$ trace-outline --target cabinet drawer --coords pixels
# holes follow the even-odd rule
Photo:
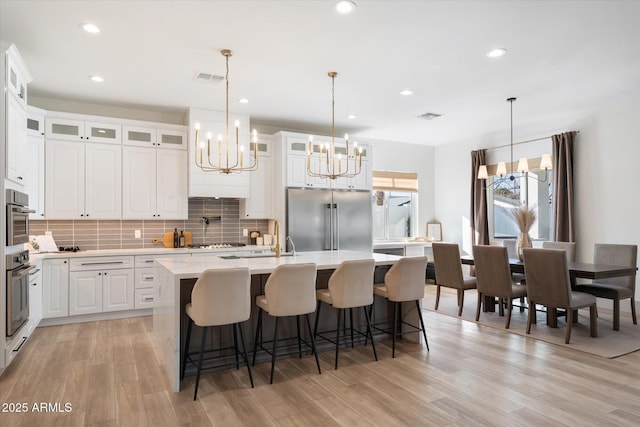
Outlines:
[[[141,288],[148,288],[154,285],[155,278],[154,267],[147,267],[143,268],[135,268],[135,279],[134,281],[136,289]]]
[[[143,288],[139,289],[135,289],[135,299],[134,308],[136,309],[149,308],[153,308],[154,304],[154,292],[153,288]]]
[[[142,267],[153,267],[157,265],[154,259],[170,258],[174,258],[189,257],[192,255],[188,253],[184,253],[180,254],[175,254],[153,255],[139,255],[135,256],[135,268]]]
[[[70,271],[81,271],[100,270],[121,269],[132,268],[134,264],[134,256],[125,256],[123,257],[100,257],[74,258],[70,259]]]

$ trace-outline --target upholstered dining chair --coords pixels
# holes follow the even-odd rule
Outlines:
[[[540,249],[527,248],[523,249],[527,294],[529,309],[526,334],[530,334],[532,320],[536,313],[535,304],[545,305],[547,309],[564,308],[567,314],[566,322],[565,343],[569,345],[573,320],[573,310],[589,307],[590,311],[590,336],[597,337],[597,331],[596,298],[592,295],[582,292],[572,291],[567,261],[567,255],[564,250],[554,249]]]
[[[573,262],[575,261],[576,253],[576,242],[565,242],[547,241],[542,242],[542,247],[546,249],[558,249],[565,250],[567,254],[568,261]]]
[[[589,284],[581,284],[576,286],[576,290],[588,293],[597,297],[609,299],[613,299],[613,329],[617,331],[620,326],[620,300],[629,298],[631,302],[631,308],[633,324],[637,324],[634,294],[635,296],[635,284],[636,280],[635,276],[627,276],[605,279],[599,279]],[[637,267],[637,245],[605,244],[595,244],[594,249],[593,264],[616,265],[632,267]]]
[[[508,300],[505,328],[509,329],[513,305],[513,299],[518,298],[522,298],[526,296],[526,286],[517,284],[513,282],[510,270],[508,252],[507,248],[498,246],[474,245],[473,250],[474,262],[476,269],[476,278],[478,293],[476,316],[478,322],[480,314],[482,298],[486,296],[497,297],[502,305],[502,299]]]
[[[458,301],[458,316],[461,316],[464,302],[464,291],[470,289],[476,289],[476,278],[469,276],[463,276],[460,258],[460,253],[458,244],[452,243],[432,243],[432,249],[434,258],[436,281],[437,288],[436,293],[435,310],[438,310],[441,286],[457,289]]]

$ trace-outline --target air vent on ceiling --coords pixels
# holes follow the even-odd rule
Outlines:
[[[216,75],[214,74],[201,72],[197,72],[194,77],[194,81],[216,83],[221,81],[225,78],[222,76]]]
[[[426,113],[422,114],[417,117],[423,119],[428,120],[432,120],[438,118],[442,116],[441,114],[433,113]]]

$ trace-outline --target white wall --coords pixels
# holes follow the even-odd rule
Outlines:
[[[578,261],[588,261],[592,259],[594,243],[620,243],[640,245],[640,174],[638,170],[640,163],[640,91],[635,90],[607,99],[599,104],[557,119],[520,128],[514,127],[514,142],[575,130],[579,131],[574,147],[574,183],[576,194],[576,233]],[[443,232],[445,240],[461,243],[468,252],[470,247],[468,224],[470,205],[470,150],[501,145],[509,142],[508,128],[500,134],[482,135],[477,138],[435,147],[435,214],[443,222]],[[636,300],[640,300],[640,286],[636,286]],[[515,145],[513,158],[518,158],[519,154]],[[622,308],[628,310],[628,304],[622,304]]]
[[[413,172],[418,172],[418,229],[414,236],[426,236],[426,223],[437,219],[434,214],[434,202],[435,188],[433,176],[434,164],[434,147],[387,141],[368,141],[374,143],[373,158],[373,169],[394,171]]]

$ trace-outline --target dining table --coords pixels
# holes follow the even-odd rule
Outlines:
[[[567,264],[572,288],[575,288],[578,278],[595,280],[617,277],[636,276],[638,269],[636,266],[626,266],[579,262],[569,261]],[[510,272],[524,274],[525,272],[525,263],[517,258],[509,258]],[[547,324],[552,327],[557,327],[557,310],[547,310]],[[474,260],[472,255],[461,256],[461,263],[464,265],[474,265]],[[492,311],[491,307],[495,304],[494,299],[490,297],[485,300],[485,307]],[[577,322],[577,315],[573,315],[573,319]]]

